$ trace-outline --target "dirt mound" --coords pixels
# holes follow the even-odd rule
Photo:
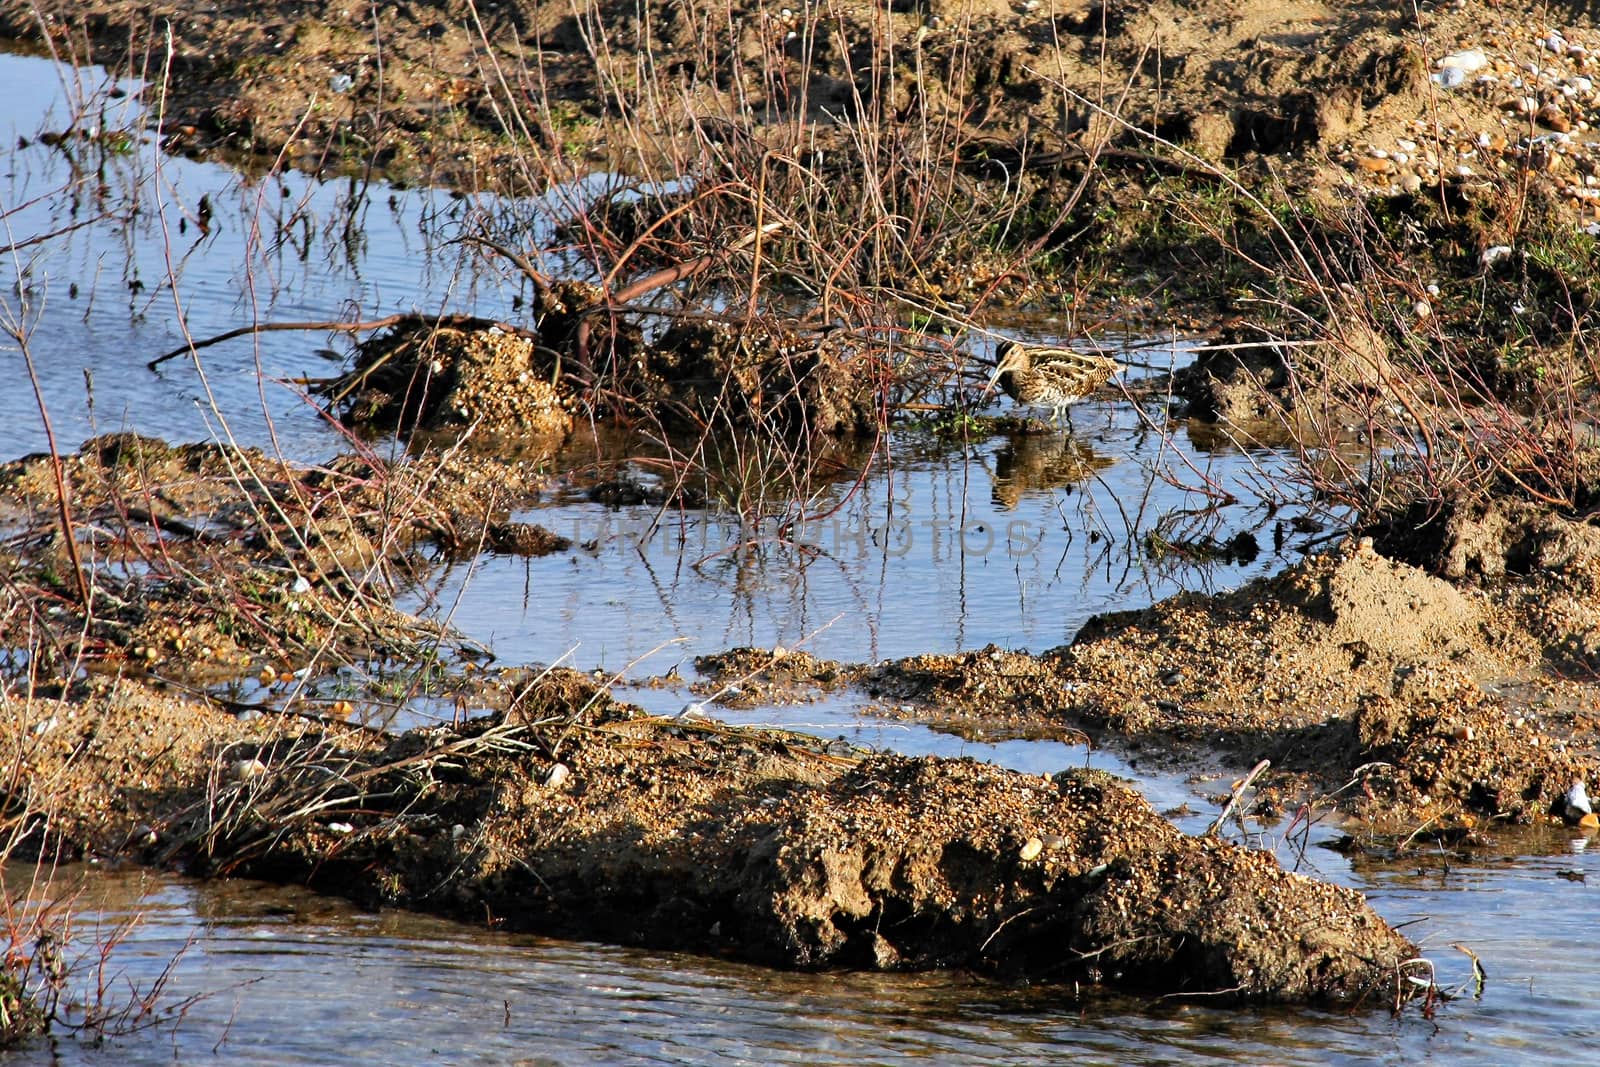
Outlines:
[[[856,672],[869,695],[917,702],[921,716],[944,722],[1006,726],[1015,731],[1088,728],[1103,742],[1186,750],[1199,757],[1220,748],[1250,763],[1264,757],[1314,790],[1338,788],[1358,774],[1381,803],[1372,813],[1387,820],[1467,808],[1522,822],[1549,813],[1572,780],[1591,776],[1598,723],[1578,710],[1586,699],[1577,683],[1503,684],[1538,671],[1543,650],[1526,603],[1547,602],[1528,587],[1512,597],[1465,590],[1385,557],[1363,541],[1219,596],[1183,595],[1142,610],[1100,616],[1088,622],[1071,645],[1035,656],[991,648],[955,656],[918,656]]]
[[[1554,718],[1530,708],[1522,715],[1463,678],[1413,678],[1395,694],[1366,694],[1354,719],[1357,744],[1372,766],[1367,785],[1422,809],[1449,810],[1459,805],[1496,818],[1524,822],[1541,815],[1563,816],[1561,798],[1572,783],[1593,773],[1593,762],[1558,739],[1572,730],[1560,730]]]
[[[354,368],[324,389],[351,424],[401,428],[404,432],[472,430],[500,442],[514,438],[531,458],[555,451],[573,428],[573,412],[608,413],[678,429],[749,429],[790,438],[875,433],[881,425],[879,373],[870,357],[820,332],[762,322],[696,322],[675,325],[647,343],[620,303],[606,316],[590,315],[604,303],[599,291],[573,282],[547,286],[540,301],[541,332],[535,333],[481,320],[412,318],[365,341],[358,350]]]
[[[695,686],[696,693],[711,696],[718,703],[728,707],[747,708],[803,702],[822,692],[834,690],[848,683],[851,675],[837,662],[819,659],[808,653],[777,648],[771,650],[745,647],[699,657],[695,661],[695,667],[704,680]]]
[[[963,715],[997,724],[1056,713],[1071,701],[1052,657],[1039,658],[991,645],[975,652],[951,654],[924,654],[881,664],[863,671],[858,682],[873,699],[914,699],[945,709],[958,708]]]
[[[539,348],[537,336],[490,323],[444,323],[418,316],[365,341],[358,350],[354,367],[330,390],[351,423],[417,430],[461,430],[471,426],[486,434],[542,440],[552,452],[572,429],[573,394],[562,380],[556,354]]]
[[[828,754],[814,738],[644,718],[609,701],[588,678],[556,670],[524,689],[506,717],[380,739],[363,731],[247,724],[125,684],[82,705],[9,701],[5,711],[37,741],[3,757],[10,804],[41,802],[26,783],[47,787],[56,840],[132,846],[208,868],[299,880],[368,901],[418,907],[524,929],[726,954],[785,966],[907,968],[966,966],[1000,973],[1251,1000],[1323,1000],[1362,997],[1393,988],[1395,970],[1416,951],[1354,893],[1284,872],[1269,855],[1180,834],[1130,789],[1095,771],[1040,778],[969,761],[880,757],[859,761]],[[154,736],[161,753],[141,751],[129,782],[127,761]]]
[[[1488,657],[1483,612],[1447,582],[1377,554],[1370,542],[1363,542],[1328,569],[1300,568],[1272,586],[1286,605],[1294,607],[1309,620],[1325,623],[1327,628],[1315,636],[1320,645],[1345,651],[1359,649],[1363,656],[1399,666],[1439,659],[1456,660],[1476,655]]]
[[[668,329],[642,356],[648,380],[636,384],[625,374],[619,381],[647,405],[676,416],[678,424],[694,428],[717,425],[764,428],[792,436],[875,433],[882,424],[879,384],[884,372],[870,357],[825,334],[807,333],[754,321],[749,323],[684,323]]]
[[[162,840],[156,828],[205,796],[208,789],[238,779],[237,767],[268,739],[291,739],[307,726],[296,720],[242,719],[222,714],[129,680],[100,680],[85,700],[0,700],[6,720],[16,728],[0,760],[12,777],[5,793],[8,810],[17,814],[16,840],[25,852],[110,857],[154,847]]]
[[[1277,725],[1308,724],[1350,709],[1360,692],[1389,690],[1397,674],[1422,667],[1503,674],[1526,664],[1513,651],[1492,645],[1480,606],[1443,581],[1380,556],[1365,543],[1294,566],[1278,577],[1250,583],[1237,592],[1212,598],[1183,596],[1142,611],[1099,616],[1087,623],[1063,657],[1064,673],[1086,672],[1092,682],[1143,679],[1153,692],[1168,691],[1177,707],[1199,704],[1217,713],[1227,706],[1249,718],[1254,714],[1234,701],[1281,702]],[[1183,733],[1186,716],[1173,708],[1125,709],[1111,714],[1111,720],[1152,725],[1158,720]],[[1222,725],[1208,714],[1209,723],[1194,723],[1198,733]]]
[[[1496,495],[1447,505],[1434,514],[1419,506],[1372,524],[1373,539],[1387,551],[1465,585],[1476,585],[1493,595],[1518,628],[1539,641],[1547,666],[1564,674],[1591,677],[1600,669],[1600,529],[1591,520],[1560,515],[1547,506]]]

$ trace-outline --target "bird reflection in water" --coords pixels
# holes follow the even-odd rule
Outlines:
[[[1112,465],[1113,459],[1095,453],[1090,446],[1068,434],[1014,436],[997,454],[992,492],[993,501],[1004,510],[1013,510],[1025,495],[1047,493],[1086,482],[1099,470]]]

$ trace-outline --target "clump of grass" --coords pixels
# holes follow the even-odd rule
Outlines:
[[[1594,241],[1546,204],[1514,200],[1503,187],[1462,200],[1463,190],[1445,186],[1424,200],[1355,203],[1320,219],[1317,291],[1338,318],[1303,318],[1313,339],[1327,341],[1293,362],[1295,385],[1321,444],[1306,471],[1319,494],[1353,507],[1369,525],[1478,505],[1493,497],[1521,500],[1571,516],[1585,513],[1600,496],[1600,454],[1588,414],[1594,407],[1595,359],[1591,336]],[[1307,315],[1302,306],[1290,306],[1287,321]]]
[[[1202,361],[1255,382],[1267,428],[1299,449],[1298,480],[1315,507],[1370,529],[1444,527],[1441,518],[1497,500],[1517,501],[1568,517],[1585,516],[1600,500],[1600,449],[1592,414],[1600,407],[1593,342],[1597,241],[1526,174],[1442,182],[1413,194],[1382,198],[1351,193],[1333,201],[1298,198],[1280,183],[1258,193],[1222,167],[1188,157],[1189,164],[1208,167],[1224,200],[1181,198],[1175,209],[1230,265],[1217,272],[1232,279],[1229,303],[1242,314],[1248,342],[1219,347],[1273,352],[1280,382],[1270,387],[1246,360],[1218,351]]]

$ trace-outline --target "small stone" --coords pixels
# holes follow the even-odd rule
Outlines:
[[[1584,816],[1593,816],[1592,806],[1586,791],[1585,783],[1580,779],[1574,781],[1563,798],[1563,816],[1570,821],[1578,821]]]
[[[1019,853],[1020,859],[1025,862],[1029,862],[1037,858],[1042,852],[1044,848],[1044,842],[1039,837],[1031,837],[1022,847]]]
[[[872,936],[872,948],[874,956],[874,963],[879,970],[893,970],[901,963],[901,956],[896,947],[879,933],[874,932]]]
[[[1548,128],[1557,132],[1568,132],[1571,128],[1571,122],[1560,109],[1553,104],[1547,104],[1539,110],[1536,117],[1539,122]]]
[[[1488,56],[1480,49],[1468,49],[1448,55],[1438,61],[1438,65],[1441,70],[1459,70],[1465,73],[1475,73],[1488,65],[1489,61]]]
[[[569,766],[559,762],[552,765],[545,778],[544,784],[546,788],[555,789],[561,788],[571,777],[571,772]]]
[[[230,767],[233,778],[238,781],[248,782],[258,780],[267,773],[267,765],[258,759],[253,758],[237,761]]]

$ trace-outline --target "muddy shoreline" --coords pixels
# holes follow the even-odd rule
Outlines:
[[[48,656],[36,660],[37,697],[5,699],[14,742],[1,769],[23,848],[34,853],[131,857],[192,871],[300,881],[372,905],[406,906],[533,931],[719,954],[793,967],[964,967],[1001,974],[1249,1000],[1391,999],[1397,965],[1415,953],[1353,894],[1282,871],[1270,855],[1176,832],[1133,792],[1105,776],[1067,771],[1046,780],[960,760],[868,756],[806,737],[727,728],[702,716],[662,720],[616,702],[596,679],[559,670],[471,668],[472,658],[439,664],[459,708],[494,709],[488,717],[391,736],[341,725],[339,701],[311,698],[280,709],[205,696],[207,682],[253,672],[264,650],[194,600],[195,589],[235,588],[252,573],[313,574],[316,580],[255,601],[252,628],[282,634],[261,674],[288,683],[314,647],[342,656],[419,654],[424,638],[368,584],[345,588],[355,564],[454,543],[458,524],[510,487],[471,459],[453,458],[457,518],[437,498],[397,526],[395,512],[350,506],[438,478],[420,471],[299,469],[235,453],[269,478],[240,480],[214,446],[175,447],[126,435],[96,441],[69,461],[77,506],[129,550],[158,544],[188,584],[101,613],[92,672],[49,697]],[[1378,555],[1369,541],[1354,540],[1226,595],[1184,597],[1091,621],[1071,645],[1035,656],[996,648],[864,665],[829,663],[797,651],[746,649],[700,660],[702,693],[747,704],[779,703],[841,686],[947,727],[1090,733],[1098,744],[1274,764],[1253,800],[1263,812],[1337,807],[1365,824],[1362,847],[1381,850],[1427,826],[1460,848],[1498,823],[1558,819],[1567,787],[1590,771],[1594,718],[1581,712],[1585,687],[1536,681],[1544,650],[1500,589],[1490,598]],[[70,566],[52,529],[53,484],[42,456],[0,467],[11,527],[32,529],[7,560],[15,583]],[[216,520],[252,500],[251,515],[283,514],[321,492],[323,513],[353,516],[307,545],[268,525],[243,538]],[[71,630],[70,596],[34,600],[57,633]],[[158,483],[164,499],[213,516],[127,508]],[[361,622],[321,597],[366,604]],[[1523,604],[1550,605],[1534,584],[1520,594]],[[1532,685],[1511,699],[1508,678]]]
[[[306,883],[369,904],[423,909],[490,925],[813,968],[944,968],[1226,1000],[1396,1004],[1418,950],[1354,893],[1283,870],[1269,854],[1178,832],[1123,783],[1082,771],[1035,777],[962,760],[890,756],[707,720],[719,703],[772,704],[835,691],[939,727],[1064,736],[1181,761],[1271,762],[1249,800],[1260,812],[1340,812],[1356,848],[1473,847],[1501,824],[1594,822],[1571,798],[1600,753],[1600,496],[1588,335],[1599,164],[1580,135],[1588,128],[1590,25],[1452,8],[1412,24],[1369,4],[1344,4],[1279,38],[1262,12],[1156,2],[1035,19],[1008,6],[780,13],[733,3],[711,16],[739,29],[723,43],[666,4],[658,43],[634,7],[576,15],[514,4],[478,30],[455,4],[383,11],[377,64],[364,12],[313,5],[289,16],[248,3],[190,13],[101,0],[38,10],[56,49],[156,81],[155,26],[174,20],[163,149],[461,188],[538,194],[601,167],[705,184],[575,205],[553,233],[581,253],[579,276],[556,275],[492,230],[463,236],[527,283],[528,323],[402,316],[319,389],[346,424],[414,435],[416,454],[388,462],[360,452],[304,466],[259,452],[117,434],[0,465],[8,654],[0,780],[16,854],[90,856]],[[535,664],[500,666],[467,639],[396,609],[395,588],[451,558],[590,550],[511,516],[538,501],[562,455],[600,425],[649,437],[650,485],[588,463],[591,501],[738,509],[744,519],[866,477],[876,448],[914,412],[952,441],[999,431],[1069,443],[1061,426],[975,415],[972,362],[993,347],[976,315],[1000,303],[1140,313],[1194,293],[1193,319],[1215,322],[1239,293],[1264,321],[1227,321],[1194,369],[1146,386],[1156,432],[1193,418],[1221,438],[1297,449],[1303,497],[1353,519],[1315,553],[1239,589],[1095,617],[1067,645],[1033,652],[996,647],[852,665],[785,649],[737,649],[701,658],[692,715],[668,720],[615,701],[605,680]],[[442,724],[397,735],[352,726],[346,666],[374,661],[419,668],[393,702],[428,699]],[[1011,455],[1035,464],[1092,475],[1095,456],[1064,443]],[[619,56],[655,58],[672,55],[644,112]],[[815,47],[804,93],[779,76],[743,85],[737,71],[796,71],[798,41]],[[1096,104],[1109,63],[1129,79],[1118,123]],[[35,6],[0,3],[0,34],[37,35]],[[1145,543],[1146,552],[1246,553],[1253,537],[1218,543]],[[1155,29],[1167,43],[1159,94],[1141,81]],[[502,455],[455,446],[478,429],[519,440]],[[50,143],[112,150],[105,131],[75,130]],[[1477,50],[1479,79],[1457,85],[1449,59]],[[486,78],[487,56],[538,80]],[[595,55],[591,31],[604,23],[619,52]],[[1549,76],[1526,89],[1528,54]]]
[[[124,681],[87,704],[40,701],[12,711],[31,737],[27,805],[48,848],[98,839],[97,856],[131,855],[198,873],[244,875],[306,884],[371,906],[405,906],[512,929],[719,955],[786,967],[904,970],[957,966],[995,975],[1241,1001],[1390,1001],[1415,947],[1393,931],[1355,893],[1283,871],[1271,856],[1219,840],[1180,835],[1133,791],[1104,774],[1071,770],[1045,779],[962,760],[838,754],[816,739],[652,718],[610,702],[584,678],[555,673],[513,713],[457,729],[432,727],[385,740],[355,731],[238,720]],[[68,772],[76,801],[51,804]]]
[[[166,131],[168,151],[288,157],[296,166],[509,192],[535,176],[518,166],[526,150],[582,164],[619,159],[608,122],[632,111],[653,137],[666,140],[703,124],[713,137],[757,136],[782,141],[786,124],[810,128],[813,144],[842,116],[926,114],[967,127],[974,143],[1000,158],[1005,150],[1069,153],[1105,132],[1150,131],[1202,160],[1274,160],[1325,189],[1347,182],[1415,191],[1455,169],[1454,142],[1429,152],[1395,146],[1416,137],[1418,119],[1442,117],[1446,141],[1474,138],[1467,159],[1497,165],[1509,132],[1531,120],[1546,132],[1583,132],[1588,88],[1538,96],[1530,109],[1514,98],[1516,68],[1533,61],[1582,78],[1595,44],[1588,14],[1450,5],[1414,13],[1348,0],[1289,15],[1248,5],[1142,2],[1112,14],[1091,4],[1069,4],[1051,19],[1035,8],[980,0],[874,14],[869,4],[795,13],[737,0],[688,15],[604,4],[581,13],[517,3],[478,13],[444,0],[374,13],[317,2],[286,11],[246,2],[195,9],[107,0],[71,4],[16,0],[0,6],[0,34],[77,60],[98,62],[154,81],[167,72]],[[645,60],[644,76],[681,92],[634,95],[617,75],[632,55]],[[174,52],[163,55],[165,27],[173,29]],[[1436,75],[1465,69],[1467,79]]]

